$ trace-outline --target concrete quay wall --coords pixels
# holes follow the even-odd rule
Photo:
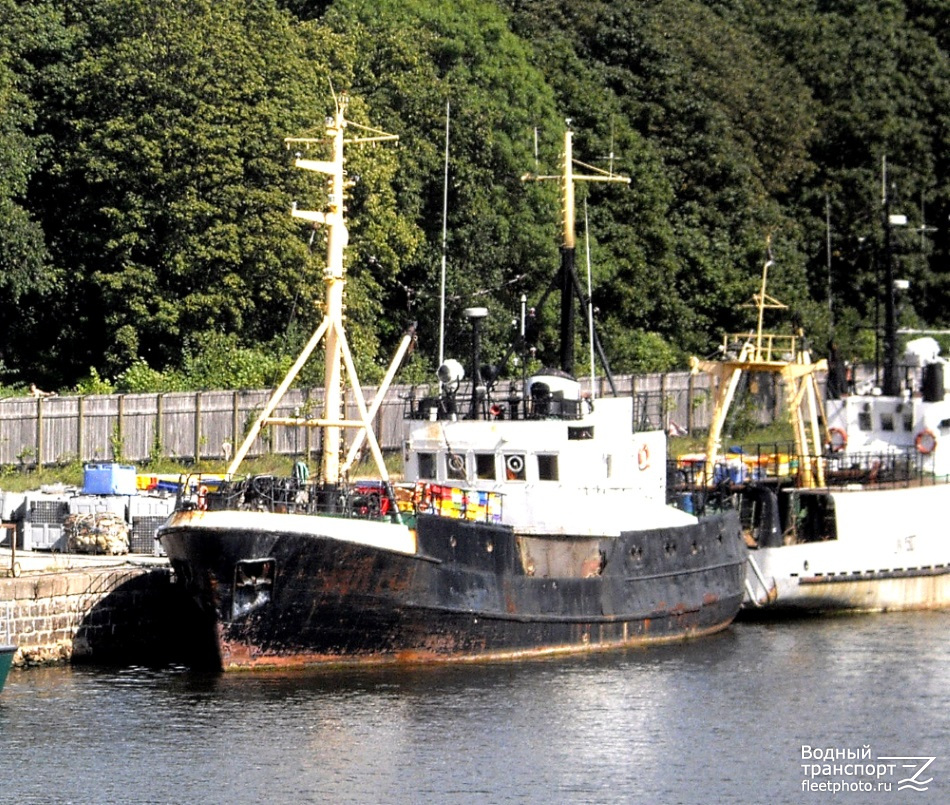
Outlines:
[[[181,637],[185,600],[173,583],[171,569],[166,566],[149,567],[121,566],[31,574],[15,578],[0,578],[0,637],[19,647],[13,664],[23,666],[78,662],[109,664],[149,664],[175,661],[182,653]]]

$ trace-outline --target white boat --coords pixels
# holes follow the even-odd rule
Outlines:
[[[890,387],[854,389],[845,379],[844,367],[837,359],[812,363],[800,337],[767,335],[762,328],[763,309],[782,305],[764,294],[768,263],[758,298],[759,322],[756,332],[727,338],[723,351],[735,355],[713,363],[695,363],[718,378],[719,394],[706,453],[715,457],[702,479],[706,485],[725,479],[741,503],[749,553],[744,610],[820,613],[930,609],[950,606],[950,546],[944,514],[950,492],[950,401],[947,397],[945,365],[932,338],[910,341],[904,354],[885,375]],[[743,372],[769,372],[784,378],[795,435],[795,447],[786,453],[723,456],[719,437],[739,378]],[[822,406],[816,374],[828,371],[826,400]]]

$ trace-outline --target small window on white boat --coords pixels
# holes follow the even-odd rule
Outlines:
[[[539,454],[537,457],[538,465],[538,475],[540,481],[555,481],[559,480],[558,467],[558,455]]]
[[[594,426],[576,426],[574,427],[568,427],[568,440],[586,440],[594,438]]]
[[[436,457],[434,453],[425,453],[421,452],[417,454],[418,466],[418,478],[428,480],[436,480]]]
[[[905,413],[902,418],[902,427],[905,432],[911,432],[913,429],[913,413]]]
[[[475,462],[476,478],[486,480],[496,480],[495,457],[494,453],[480,454],[482,453],[475,453]]]
[[[894,430],[894,414],[887,412],[889,413],[882,413],[880,416],[881,430],[890,432]]]
[[[858,412],[858,426],[861,431],[872,431],[872,422],[871,413],[867,411]]]
[[[453,453],[449,452],[446,457],[446,475],[449,480],[466,480],[465,462],[465,458],[464,454]]]
[[[525,456],[522,454],[504,454],[505,470],[506,479],[510,481],[523,481],[527,478],[525,473],[526,467]]]

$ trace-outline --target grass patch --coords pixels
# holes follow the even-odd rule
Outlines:
[[[724,448],[739,447],[746,453],[766,453],[787,451],[789,447],[794,444],[794,430],[789,422],[777,422],[766,426],[757,426],[738,436],[723,434],[721,441]],[[674,457],[691,453],[704,453],[706,448],[706,433],[680,437],[671,437],[668,444],[669,456]]]
[[[0,489],[12,492],[24,492],[61,484],[68,487],[82,487],[84,482],[84,464],[77,461],[58,465],[49,465],[41,467],[19,467],[12,465],[0,466]],[[135,464],[137,473],[151,475],[225,474],[229,463],[222,460],[208,460],[183,462],[170,459],[159,459]],[[258,475],[291,476],[298,456],[266,455],[260,457],[245,459],[239,470],[239,475]],[[397,450],[384,453],[385,464],[390,477],[395,480],[401,478],[403,470],[401,456]],[[374,461],[368,455],[350,472],[351,478],[367,478],[378,477]],[[319,457],[314,457],[308,464],[313,478],[319,474]]]

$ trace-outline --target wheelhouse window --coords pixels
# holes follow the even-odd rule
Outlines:
[[[418,466],[418,478],[426,480],[436,480],[436,457],[435,453],[421,452],[417,454]]]
[[[540,481],[555,481],[559,480],[558,463],[558,456],[551,454],[540,454],[537,456],[538,466],[538,475]]]
[[[526,480],[526,463],[524,454],[504,454],[505,472],[506,479],[510,481],[522,481]]]
[[[872,431],[872,422],[871,413],[867,411],[862,411],[858,413],[858,426],[861,431]]]
[[[466,480],[465,459],[464,454],[454,453],[448,453],[446,460],[446,477],[451,480]]]
[[[894,418],[893,414],[889,413],[882,413],[880,418],[881,424],[881,429],[884,431],[894,431]]]
[[[568,428],[568,440],[588,440],[594,438],[594,428],[591,424],[590,426],[572,426]]]
[[[475,456],[475,464],[476,478],[484,480],[496,480],[495,457],[494,453],[477,453]]]

